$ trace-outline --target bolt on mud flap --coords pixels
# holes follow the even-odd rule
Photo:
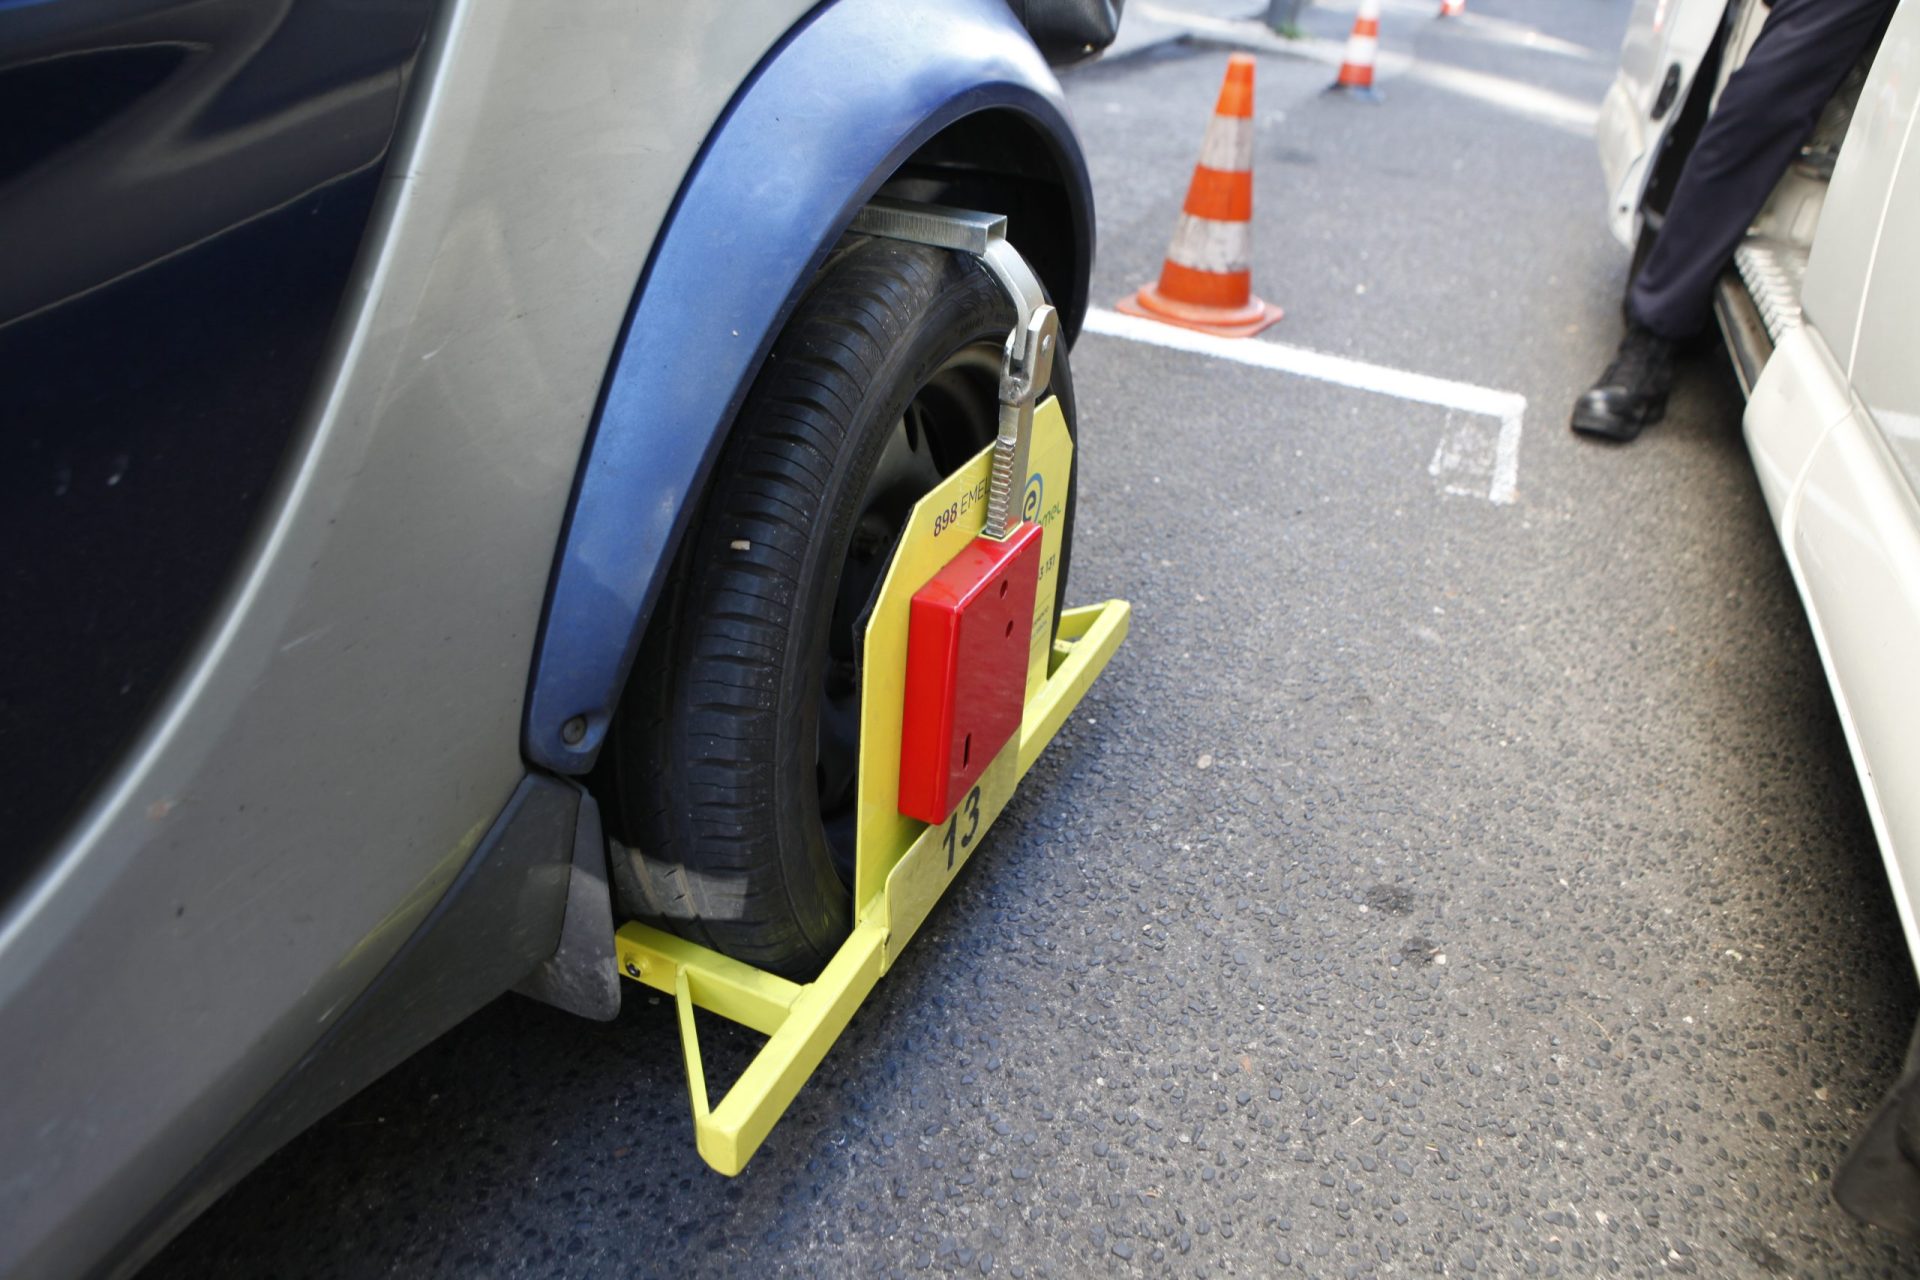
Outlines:
[[[1011,798],[1017,786],[1105,667],[1127,633],[1131,609],[1120,599],[1053,615],[1073,445],[1057,397],[1044,397],[1058,334],[1057,318],[1028,267],[1006,241],[1004,217],[880,200],[857,216],[853,229],[975,254],[1014,299],[1018,316],[1003,361],[998,439],[916,503],[874,604],[864,640],[853,931],[812,982],[794,983],[652,927],[630,922],[615,933],[621,973],[675,998],[698,1151],[710,1166],[728,1176],[740,1173],[879,980],[890,969]],[[950,787],[918,810],[947,816],[932,822],[902,812],[902,757],[915,597],[979,541],[977,579],[959,583],[962,597],[1020,558],[1032,582],[1031,624],[1024,630],[1024,683],[1015,655],[933,664],[947,673],[935,700],[951,710],[967,673],[986,662],[1000,688],[1009,662],[1018,715],[985,717],[1007,735],[995,746],[976,740],[958,772],[942,761]],[[769,1037],[716,1106],[709,1097],[694,1010],[698,1008]],[[973,643],[962,616],[970,606],[957,606],[943,637]],[[979,611],[1010,637],[1020,634],[1003,606]]]

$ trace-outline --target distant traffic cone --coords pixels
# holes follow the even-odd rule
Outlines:
[[[1329,87],[1329,91],[1344,91],[1355,97],[1368,101],[1378,101],[1381,95],[1373,87],[1374,66],[1377,53],[1380,10],[1379,0],[1362,0],[1335,83]]]
[[[1464,15],[1466,7],[1465,0],[1442,0],[1440,11],[1437,16],[1442,18],[1459,16]]]
[[[1246,54],[1232,54],[1213,117],[1157,284],[1147,285],[1117,304],[1121,312],[1227,337],[1250,337],[1282,318],[1282,310],[1253,295],[1251,288],[1251,243],[1254,59]]]

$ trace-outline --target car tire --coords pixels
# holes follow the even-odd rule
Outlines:
[[[850,238],[837,249],[801,299],[745,399],[638,660],[609,739],[616,895],[623,912],[765,969],[797,978],[815,974],[850,932],[859,694],[857,652],[867,612],[914,501],[993,440],[1001,349],[1015,317],[1011,302],[976,259],[888,238]],[[1055,359],[1052,388],[1073,424],[1070,383],[1063,351]],[[1071,484],[1060,553],[1059,584],[1063,590],[1072,533]]]

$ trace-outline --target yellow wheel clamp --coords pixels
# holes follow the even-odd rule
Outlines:
[[[974,254],[1014,299],[1018,316],[1003,359],[998,439],[915,505],[874,606],[864,640],[853,931],[811,983],[795,983],[646,925],[631,922],[616,931],[617,958],[625,976],[675,997],[698,1151],[710,1166],[728,1176],[740,1173],[878,981],[890,969],[1128,632],[1129,605],[1121,600],[1063,611],[1054,627],[1058,556],[1073,446],[1057,397],[1044,398],[1057,336],[1057,318],[1027,265],[1006,241],[1004,217],[879,200],[858,215],[853,230]],[[916,700],[908,703],[909,634],[922,635],[915,597],[935,594],[934,581],[974,562],[1004,564],[1019,540],[1031,543],[1032,620],[1027,642],[1024,698],[1013,665],[1004,746],[963,770],[972,746],[942,721],[961,759],[930,764],[919,747],[930,740],[923,700],[931,678],[923,640],[915,652]],[[710,1103],[695,1024],[696,1007],[767,1035],[765,1044],[716,1106]],[[920,796],[931,778],[941,793],[910,806],[944,820],[932,823],[901,812],[908,789]],[[990,637],[978,625],[953,631],[973,649],[1000,634],[997,617]],[[948,655],[945,690],[951,721],[955,657]],[[914,738],[903,791],[903,723]]]

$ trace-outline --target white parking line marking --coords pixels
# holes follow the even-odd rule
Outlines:
[[[1430,474],[1444,480],[1446,492],[1480,495],[1460,482],[1467,478],[1479,478],[1488,501],[1502,505],[1513,503],[1516,497],[1520,441],[1527,400],[1518,394],[1261,340],[1224,338],[1096,308],[1088,310],[1084,325],[1086,331],[1261,368],[1495,419],[1498,428],[1489,441],[1484,424],[1454,424],[1450,413],[1447,431],[1429,467]]]
[[[1597,127],[1598,105],[1507,77],[1438,63],[1418,62],[1408,68],[1406,74],[1410,79],[1493,106],[1578,136],[1592,137]]]
[[[1434,61],[1422,60],[1396,49],[1382,49],[1376,61],[1376,75],[1383,84],[1403,76],[1579,136],[1592,136],[1597,125],[1598,105],[1515,79]],[[1223,18],[1135,1],[1141,15],[1199,38],[1251,50],[1337,66],[1345,60],[1346,39],[1283,38],[1255,18]],[[1526,46],[1548,53],[1593,60],[1597,55],[1581,46],[1547,37],[1521,24],[1470,13],[1461,17],[1456,28],[1463,33]]]

